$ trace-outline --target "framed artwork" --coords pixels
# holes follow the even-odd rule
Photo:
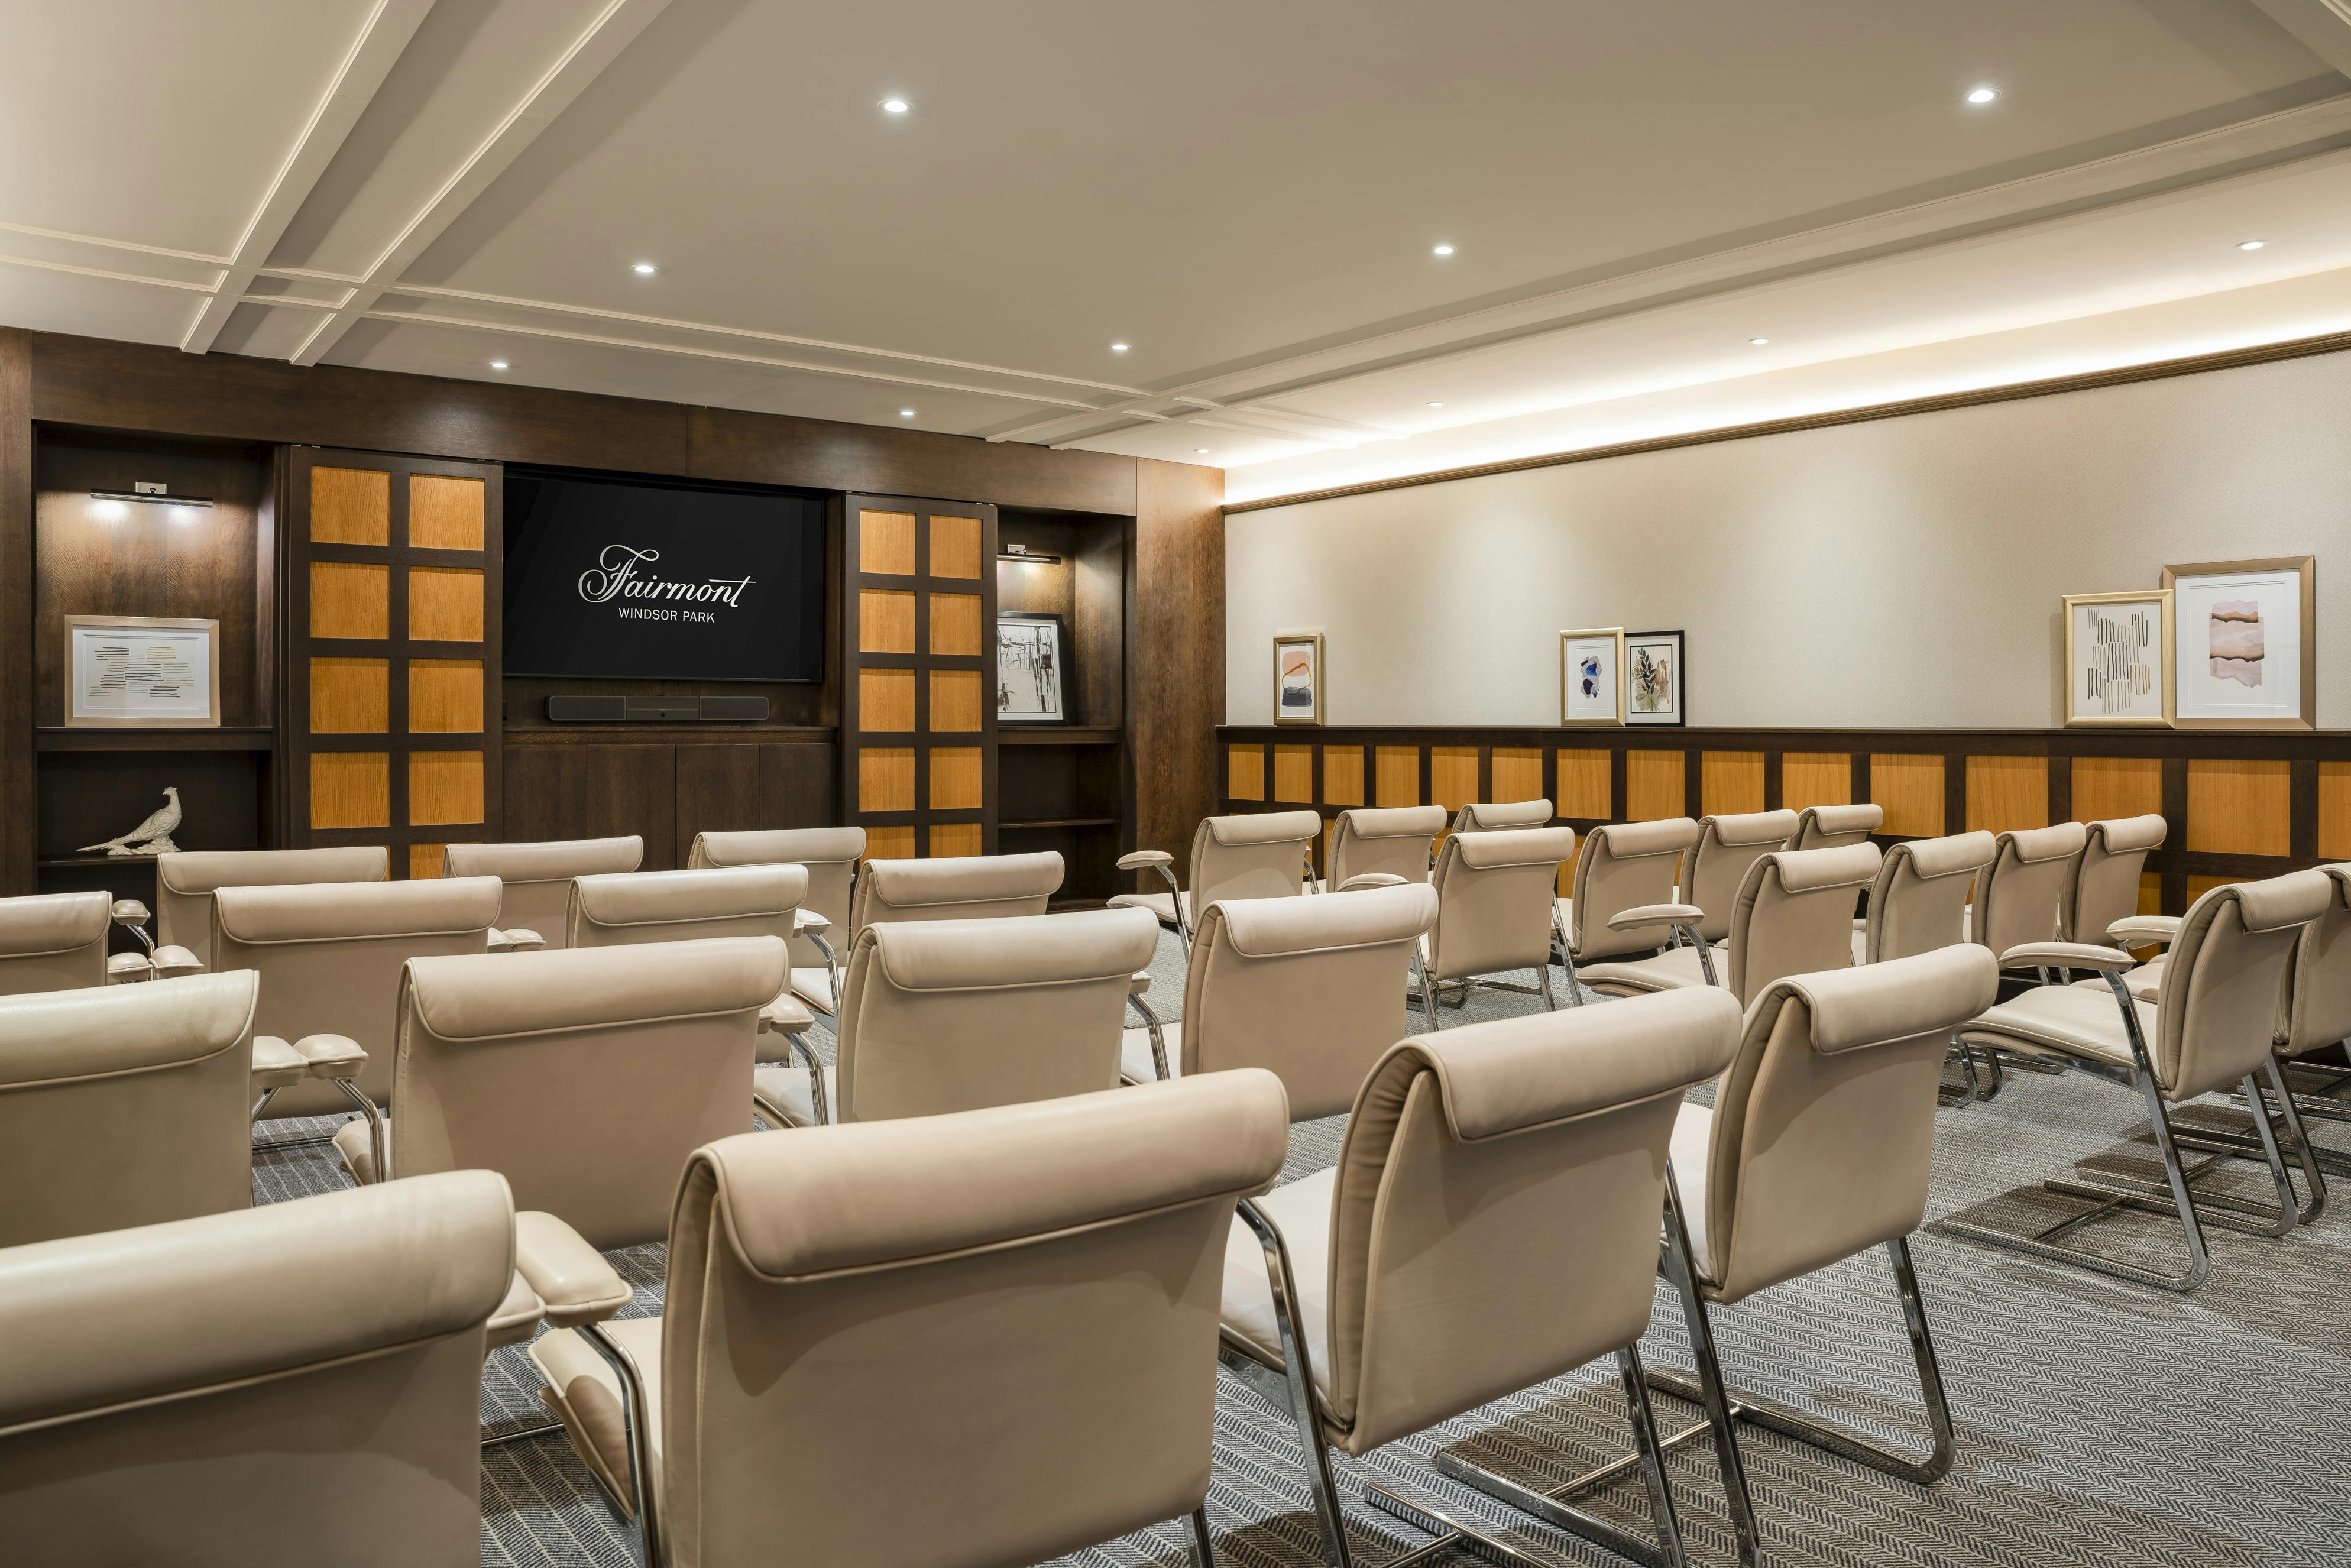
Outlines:
[[[1324,703],[1324,634],[1318,632],[1277,633],[1274,638],[1274,723],[1278,725],[1322,725]]]
[[[1053,612],[999,612],[997,622],[997,716],[999,724],[1028,725],[1068,723],[1066,686],[1068,669],[1066,626],[1061,616]]]
[[[218,620],[67,615],[66,621],[68,685],[66,722],[68,726],[100,727],[214,727],[220,726]]]
[[[1625,724],[1635,726],[1684,727],[1687,724],[1687,693],[1683,632],[1627,632],[1625,637]]]
[[[2314,556],[2165,566],[2161,585],[2173,593],[2175,609],[2176,725],[2181,728],[2314,729],[2315,643]]]
[[[1560,632],[1562,727],[1624,725],[1626,707],[1625,685],[1626,638],[1622,627]]]
[[[2066,694],[2064,722],[2068,727],[2171,727],[2175,688],[2172,655],[2174,603],[2170,590],[2064,595]]]

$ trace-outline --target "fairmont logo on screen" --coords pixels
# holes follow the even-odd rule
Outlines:
[[[661,559],[660,550],[614,544],[602,550],[597,565],[581,573],[577,584],[580,599],[594,605],[619,601],[655,601],[621,604],[615,612],[624,620],[716,622],[718,616],[713,610],[680,606],[713,604],[739,609],[744,592],[755,578],[692,580],[664,579],[651,568]]]

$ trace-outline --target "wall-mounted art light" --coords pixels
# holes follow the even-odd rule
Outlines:
[[[90,500],[107,503],[134,503],[162,505],[176,507],[211,508],[214,503],[211,497],[171,495],[164,485],[138,481],[131,491],[94,487],[89,493]]]
[[[998,553],[997,559],[1037,563],[1059,564],[1063,558],[1057,554],[1032,550],[1029,547],[1016,542],[1004,544]]]

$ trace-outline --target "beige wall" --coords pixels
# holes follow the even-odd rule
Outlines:
[[[2039,727],[2061,722],[2062,594],[2157,586],[2164,563],[2312,553],[2317,555],[2319,726],[2351,728],[2351,638],[2344,634],[2351,579],[2351,353],[2339,353],[2108,388],[1569,465],[1232,515],[1227,526],[1228,722],[1270,723],[1272,633],[1320,628],[1327,634],[1329,725],[1550,725],[1558,722],[1557,631],[1595,625],[1686,630],[1693,724],[1717,727]]]

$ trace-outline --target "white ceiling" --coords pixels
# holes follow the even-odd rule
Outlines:
[[[0,165],[0,323],[231,352],[561,387],[1151,455],[1226,467],[1236,500],[2141,360],[2351,328],[2351,8],[2344,0],[1469,0],[1446,6],[1360,0],[1196,0],[1177,8],[1073,0],[209,0],[0,4],[0,57],[15,61],[0,135],[26,153]]]

